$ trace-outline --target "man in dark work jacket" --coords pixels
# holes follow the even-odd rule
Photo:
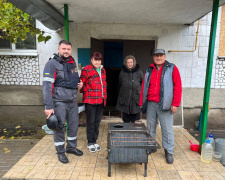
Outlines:
[[[64,125],[67,119],[68,130],[67,128],[67,144],[66,151],[64,147],[65,143],[65,133],[64,128],[60,129],[54,131],[54,142],[56,149],[59,161],[63,163],[68,163],[68,159],[65,152],[74,154],[78,156],[84,155],[82,154],[84,153],[76,148],[77,144],[77,132],[79,120],[78,113],[77,96],[77,92],[83,85],[79,78],[77,67],[75,61],[71,55],[72,51],[72,46],[70,42],[65,40],[59,41],[58,53],[53,56],[46,64],[44,69],[43,80],[43,90],[45,109],[45,114],[47,115],[47,119],[52,115],[50,114],[55,114],[58,120],[59,124]]]

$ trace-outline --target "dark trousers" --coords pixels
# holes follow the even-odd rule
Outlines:
[[[77,133],[79,120],[78,111],[78,107],[76,99],[75,101],[70,103],[60,102],[54,102],[54,111],[57,118],[60,123],[61,124],[65,124],[66,120],[67,120],[68,129],[67,130],[67,143],[66,150],[73,150],[77,145]],[[64,129],[54,131],[54,143],[58,154],[65,153],[65,128],[62,128]]]
[[[131,123],[129,122],[133,123],[137,120],[141,119],[140,118],[140,113],[134,114],[128,114],[123,112],[122,119],[124,123]]]
[[[101,121],[103,110],[103,104],[94,105],[85,103],[85,108],[87,115],[87,136],[88,144],[92,144],[96,143],[97,139],[98,139],[99,131],[99,125]]]

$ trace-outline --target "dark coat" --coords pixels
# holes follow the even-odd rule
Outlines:
[[[135,68],[130,71],[127,67],[123,66],[123,68],[120,73],[119,77],[119,81],[120,89],[118,98],[117,103],[116,109],[122,112],[129,114],[136,114],[140,112],[139,100],[140,96],[141,87],[143,78],[143,74],[138,64],[137,64]]]

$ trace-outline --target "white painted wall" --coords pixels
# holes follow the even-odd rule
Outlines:
[[[45,36],[46,35],[50,35],[52,37],[47,43],[41,42],[42,43],[37,43],[37,48],[39,61],[40,67],[40,83],[42,86],[43,77],[43,73],[44,67],[46,63],[49,59],[54,53],[57,53],[58,44],[59,42],[62,38],[63,30],[57,31],[53,31],[45,27],[41,22],[37,21],[36,22],[36,27],[41,29],[42,30],[46,32]]]
[[[75,48],[90,48],[90,38],[93,37],[99,39],[121,39],[144,40],[156,40],[156,47],[165,49],[166,51],[171,50],[194,50],[196,33],[197,29],[197,21],[193,26],[177,25],[165,25],[160,24],[148,25],[137,25],[115,24],[99,24],[89,23],[77,24],[75,31],[76,36],[77,34]],[[204,88],[207,59],[209,39],[210,33],[211,17],[211,13],[201,19],[199,31],[198,42],[198,46],[196,52],[179,52],[167,53],[167,60],[177,65],[180,71],[181,77],[182,77],[183,87]],[[219,13],[218,24],[216,41],[214,57],[214,63],[218,54],[219,33],[220,15]],[[212,87],[214,87],[215,63],[213,65],[212,83]]]
[[[77,61],[77,48],[90,48],[90,41],[91,37],[99,39],[118,39],[141,40],[156,40],[156,48],[162,48],[166,50],[193,50],[195,45],[195,40],[197,28],[197,22],[192,26],[181,25],[161,24],[144,25],[122,24],[110,24],[88,23],[70,23],[70,40],[73,46],[73,55]],[[210,13],[201,19],[200,24],[197,50],[194,52],[177,52],[167,53],[167,60],[176,64],[180,71],[182,79],[183,87],[192,88],[204,88],[207,60],[210,31],[211,21],[211,13]],[[44,27],[41,23],[37,23],[37,26],[43,28],[46,32],[50,32],[52,36],[51,40],[45,44],[40,42],[38,45],[38,54],[39,54],[41,82],[42,84],[42,74],[44,66],[48,59],[53,53],[57,53],[58,42],[62,39],[64,39],[64,31],[63,29],[57,32],[50,31]],[[211,87],[215,87],[214,79],[215,81],[215,64],[218,54],[221,8],[219,10],[217,30],[212,78]]]
[[[61,40],[65,39],[65,33],[64,28],[58,31],[53,31],[45,27],[41,22],[37,21],[36,26],[37,24],[37,27],[45,31],[47,33],[44,35],[51,35],[52,38],[46,43],[42,42],[37,44],[37,49],[39,58],[40,68],[40,84],[42,84],[43,77],[43,73],[44,67],[46,63],[49,59],[54,53],[58,53],[58,45]],[[74,23],[70,23],[69,26],[70,27],[69,30],[70,30],[69,35],[70,42],[71,42],[73,46],[72,55],[74,57],[78,57],[77,56],[77,50],[76,47],[74,45],[76,40],[75,38],[74,29],[76,28],[76,24]],[[77,58],[76,58],[76,62],[77,60]]]

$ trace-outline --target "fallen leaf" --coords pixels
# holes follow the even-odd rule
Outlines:
[[[5,136],[1,136],[0,139],[4,139]]]
[[[20,125],[18,126],[16,126],[15,129],[17,129],[21,127]]]
[[[5,153],[9,153],[11,151],[7,148],[3,148],[5,151]]]
[[[12,136],[11,139],[14,139],[16,137]]]
[[[48,165],[48,163],[43,164],[46,165]]]
[[[34,168],[32,167],[28,168],[31,170]]]

